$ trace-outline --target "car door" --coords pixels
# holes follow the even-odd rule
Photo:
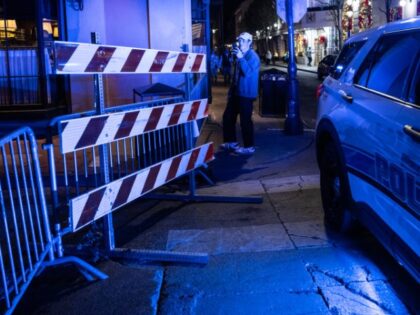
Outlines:
[[[419,253],[418,225],[414,224],[418,219],[418,204],[413,206],[408,203],[408,193],[412,193],[413,186],[418,179],[418,145],[404,130],[404,125],[415,126],[419,124],[418,109],[409,102],[407,95],[410,85],[412,70],[418,61],[420,46],[420,30],[411,30],[407,31],[384,34],[368,55],[356,74],[353,85],[344,96],[352,96],[348,105],[357,117],[352,121],[353,125],[346,133],[344,148],[349,174],[350,185],[354,199],[367,204],[375,213],[378,218],[384,223],[415,252]]]
[[[409,85],[407,103],[402,106],[397,116],[396,121],[399,131],[397,134],[397,146],[401,148],[399,159],[392,167],[394,172],[393,179],[401,189],[397,190],[400,199],[403,199],[405,204],[404,213],[395,218],[403,223],[400,224],[405,227],[405,231],[399,231],[396,237],[400,238],[402,233],[411,234],[404,236],[408,246],[413,250],[412,258],[405,263],[413,265],[414,270],[419,269],[420,245],[420,141],[420,52],[418,52],[416,59],[416,65],[411,69],[413,74]],[[395,241],[393,247],[396,254],[401,257],[407,254],[405,249],[399,242]]]

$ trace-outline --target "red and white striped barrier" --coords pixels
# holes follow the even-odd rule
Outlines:
[[[206,55],[202,54],[170,51],[164,51],[152,49],[143,49],[127,47],[81,43],[56,41],[54,44],[55,50],[55,62],[56,74],[81,74],[104,73],[206,73]]]
[[[207,99],[173,104],[124,112],[113,113],[111,114],[61,121],[60,146],[61,153],[68,153],[88,147],[108,143],[117,140],[138,135],[207,117],[208,113],[208,103]]]
[[[168,182],[193,170],[214,159],[214,150],[213,143],[206,144],[176,156],[120,179],[75,198],[70,201],[70,209],[72,220],[72,229],[75,231],[108,214],[139,197]]]

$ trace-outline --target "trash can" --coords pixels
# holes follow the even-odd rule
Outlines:
[[[289,84],[288,75],[286,72],[273,68],[263,71],[262,70],[260,77],[260,92],[259,103],[260,105],[259,110],[260,116],[277,117],[285,117],[288,97],[288,86]]]

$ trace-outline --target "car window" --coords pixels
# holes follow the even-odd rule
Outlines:
[[[420,32],[407,32],[405,33],[399,33],[384,35],[363,63],[355,77],[355,83],[385,94],[399,98],[403,98],[404,88],[405,83],[413,67],[419,52],[420,46]]]
[[[420,106],[420,53],[419,53],[416,58],[417,62],[416,70],[415,71],[412,80],[411,85],[411,89],[409,95],[409,102]]]
[[[325,59],[326,63],[331,64],[334,62],[334,57],[331,55],[327,56]]]
[[[357,53],[363,46],[365,44],[366,40],[362,40],[360,41],[354,42],[346,44],[343,48],[335,64],[332,75],[333,78],[338,79],[347,67]]]

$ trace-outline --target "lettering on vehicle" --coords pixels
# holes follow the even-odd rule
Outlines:
[[[418,176],[405,170],[400,166],[388,161],[379,154],[375,154],[375,174],[377,182],[389,190],[396,197],[407,204],[410,208],[414,209],[418,213],[420,210],[420,182]]]

